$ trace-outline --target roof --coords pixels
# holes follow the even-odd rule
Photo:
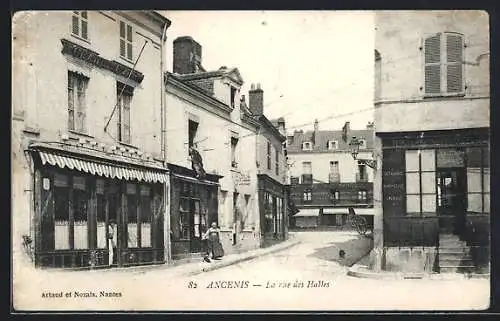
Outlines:
[[[231,77],[234,81],[240,85],[244,84],[240,73],[237,68],[228,68],[223,66],[217,70],[213,71],[209,71],[201,72],[186,74],[176,74],[177,77],[181,79],[186,81],[190,81],[202,79],[212,78],[228,76],[234,74],[235,77]]]
[[[294,140],[289,140],[287,147],[287,153],[298,153],[331,152],[328,148],[328,141],[338,141],[338,150],[349,150],[349,145],[342,140],[342,131],[338,130],[339,131],[318,131],[314,138],[314,131],[300,132],[302,131],[295,131],[293,136],[288,136]],[[368,130],[351,130],[349,135],[365,139],[367,149],[373,149],[374,130]],[[312,150],[302,150],[302,142],[314,142]]]
[[[265,115],[254,115],[253,118],[257,120],[265,127],[277,138],[282,142],[284,142],[286,139],[287,138],[283,135],[281,133],[275,126],[271,121],[269,121]]]

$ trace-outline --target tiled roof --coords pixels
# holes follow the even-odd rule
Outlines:
[[[348,144],[342,140],[342,131],[318,131],[315,138],[312,131],[302,132],[298,131],[294,132],[294,136],[289,136],[289,140],[287,146],[287,151],[290,153],[294,153],[329,152],[328,147],[328,141],[338,141],[338,150],[349,150]],[[358,138],[363,138],[366,142],[366,149],[373,149],[373,140],[374,130],[350,130],[350,136],[354,136]],[[312,150],[302,150],[302,142],[313,142]],[[290,138],[293,137],[293,140]]]
[[[239,78],[241,77],[237,68],[228,68],[223,66],[217,70],[213,71],[208,71],[186,74],[176,74],[177,77],[185,81],[189,81],[190,82],[194,80],[213,78],[225,76],[235,72]],[[242,84],[242,80],[241,79],[236,79],[236,80]]]

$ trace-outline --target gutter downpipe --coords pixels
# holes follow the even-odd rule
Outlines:
[[[168,168],[167,155],[166,123],[166,94],[165,90],[166,88],[165,84],[166,76],[164,68],[166,35],[166,32],[169,25],[167,21],[164,25],[161,38],[161,55],[160,60],[161,100],[161,149],[164,168]],[[167,265],[171,262],[171,250],[170,227],[170,201],[169,196],[170,178],[164,185],[163,191],[164,217],[163,215],[164,223],[164,260]],[[170,176],[167,172],[167,176],[170,177]]]

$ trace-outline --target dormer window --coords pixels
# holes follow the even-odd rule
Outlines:
[[[304,142],[302,145],[302,150],[312,150],[312,143],[310,142]]]
[[[235,87],[231,86],[230,87],[230,104],[233,109],[235,106],[236,93],[237,89]]]
[[[327,146],[328,150],[334,150],[338,149],[338,141],[334,140],[331,140],[330,142],[329,140]]]

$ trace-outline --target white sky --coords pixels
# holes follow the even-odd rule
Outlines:
[[[353,11],[162,11],[173,22],[167,33],[167,69],[172,72],[173,40],[180,36],[192,36],[202,47],[202,65],[207,70],[215,70],[223,66],[238,68],[245,82],[241,92],[247,96],[251,83],[260,83],[264,93],[264,112],[270,120],[284,115],[289,133],[296,129],[312,130],[315,117],[320,120],[319,128],[325,130],[340,130],[345,121],[350,121],[352,129],[363,129],[369,121],[373,121],[373,109],[360,113],[358,111],[373,108],[374,32],[374,20],[372,12]],[[351,114],[346,116],[336,117],[333,116]],[[329,120],[321,121],[329,116]]]

